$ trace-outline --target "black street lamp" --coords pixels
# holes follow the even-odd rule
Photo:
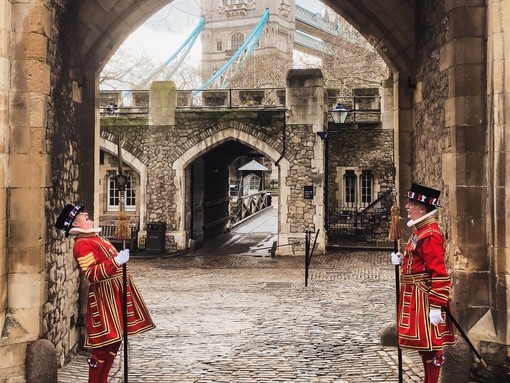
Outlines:
[[[340,103],[337,103],[334,107],[329,110],[329,112],[333,120],[336,124],[344,124],[348,114],[350,110]]]
[[[122,192],[125,190],[127,183],[127,176],[121,173],[116,175],[116,181],[118,190]]]
[[[329,137],[339,132],[337,130],[333,131],[324,130],[326,131],[320,131],[316,133],[324,143],[324,167],[325,165],[324,174],[324,200],[325,220],[326,234],[329,229],[329,205],[328,201],[329,195],[328,185],[329,181],[329,171],[328,173],[329,165]],[[344,124],[346,120],[348,114],[350,110],[340,103],[337,103],[334,107],[329,110],[329,113],[336,124]]]

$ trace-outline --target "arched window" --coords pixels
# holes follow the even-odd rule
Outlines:
[[[244,35],[238,31],[231,36],[231,49],[236,51],[243,45],[244,41]]]
[[[133,173],[127,173],[127,181],[125,191],[125,211],[136,211],[136,179]],[[119,199],[120,195],[117,184],[116,174],[113,173],[109,176],[107,193],[108,197],[108,205],[107,209],[110,211],[119,211]]]

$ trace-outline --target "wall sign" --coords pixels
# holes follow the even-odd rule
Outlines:
[[[304,199],[313,199],[313,194],[314,196],[313,189],[313,185],[305,185],[304,188]]]

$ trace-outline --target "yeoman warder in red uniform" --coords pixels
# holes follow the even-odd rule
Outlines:
[[[407,195],[408,199],[406,207],[409,219],[408,226],[413,228],[412,234],[408,241],[403,254],[399,253],[392,253],[392,264],[400,265],[401,279],[397,323],[399,347],[417,349],[421,356],[423,361],[425,376],[424,383],[436,383],[439,378],[441,367],[444,362],[443,346],[455,343],[453,328],[443,308],[448,306],[451,286],[451,282],[445,263],[445,239],[434,216],[438,212],[440,191],[414,183]]]
[[[75,238],[73,254],[83,274],[89,283],[87,302],[86,325],[87,332],[84,347],[92,349],[92,353],[88,360],[89,364],[89,383],[106,383],[111,368],[122,341],[124,325],[123,318],[123,276],[122,267],[129,259],[129,249],[118,252],[110,242],[99,235],[101,228],[96,228],[81,205],[68,204],[61,212],[55,225],[67,237],[72,234]],[[141,295],[128,273],[127,290],[127,326],[129,335],[142,333],[155,327]]]

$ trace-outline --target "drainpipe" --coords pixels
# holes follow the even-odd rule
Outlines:
[[[278,166],[280,161],[282,160],[285,154],[286,150],[286,124],[288,116],[287,113],[291,111],[288,111],[290,110],[284,109],[284,116],[282,132],[282,142],[283,146],[281,156],[275,161],[275,165]]]

